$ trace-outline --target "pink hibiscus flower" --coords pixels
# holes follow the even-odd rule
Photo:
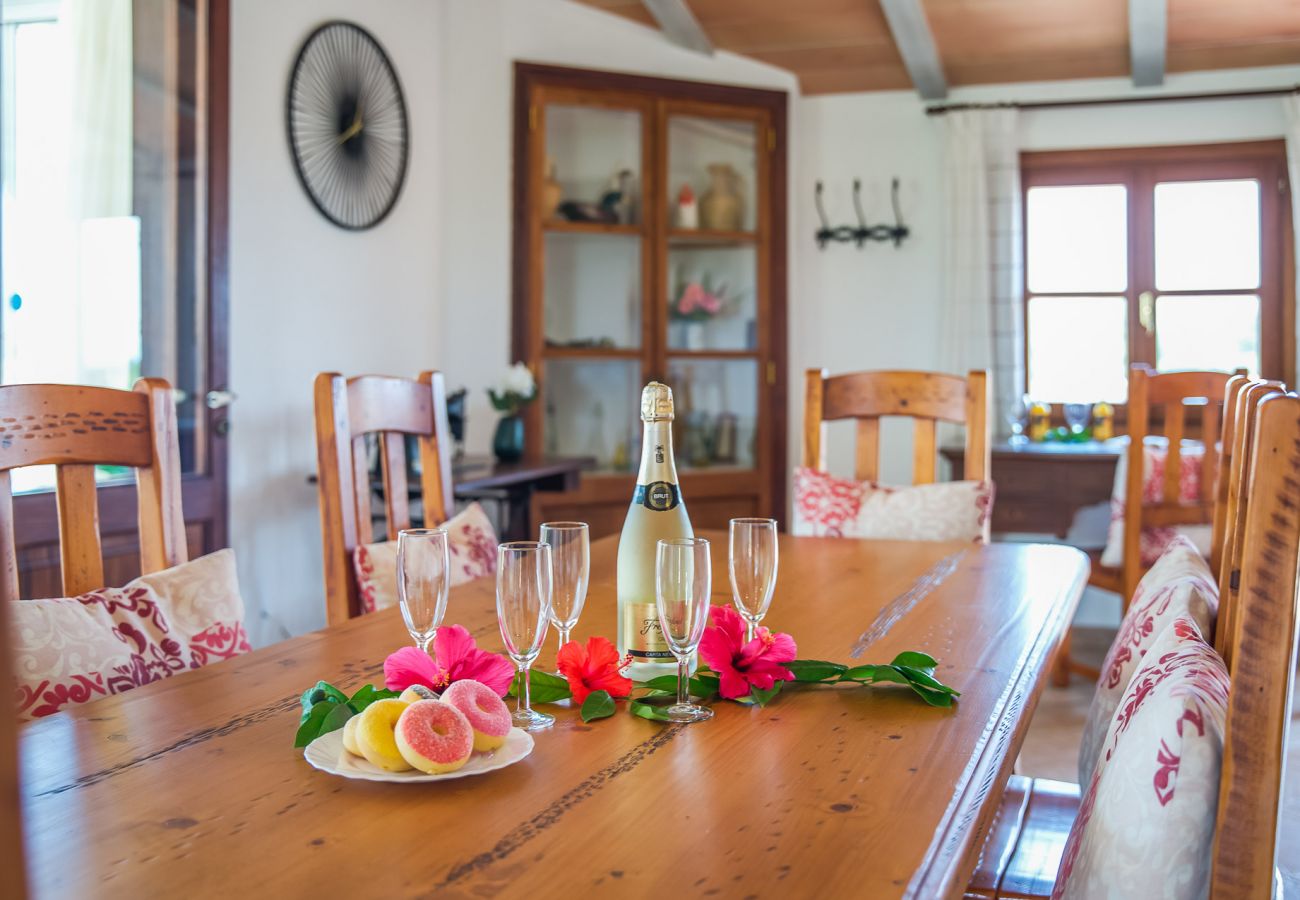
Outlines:
[[[734,699],[748,695],[752,687],[770,691],[776,682],[794,680],[794,675],[783,665],[795,659],[797,651],[795,641],[789,634],[772,632],[760,625],[756,630],[754,639],[745,643],[745,623],[739,614],[729,606],[715,606],[712,611],[712,626],[705,629],[699,647],[700,656],[720,678],[720,692],[723,698]]]
[[[478,648],[473,638],[463,626],[453,625],[439,628],[433,643],[433,656],[411,646],[406,646],[389,655],[384,663],[385,682],[388,689],[398,691],[404,690],[413,684],[419,684],[440,692],[456,680],[474,680],[487,685],[500,695],[505,697],[515,674],[515,667],[507,658]]]

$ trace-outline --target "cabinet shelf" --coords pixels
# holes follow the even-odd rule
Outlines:
[[[543,230],[549,232],[583,234],[614,235],[643,236],[645,226],[629,224],[615,224],[599,222],[577,222],[565,220],[554,219],[543,221],[542,226]]]
[[[696,230],[671,229],[668,233],[668,242],[675,247],[690,247],[694,246],[710,248],[751,245],[758,242],[759,236],[756,232],[738,231]]]

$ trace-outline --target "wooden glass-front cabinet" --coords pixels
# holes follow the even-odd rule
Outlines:
[[[783,515],[786,447],[786,94],[778,92],[519,63],[515,86],[514,283],[513,355],[529,364],[539,379],[540,397],[526,413],[528,450],[548,455],[591,456],[598,462],[575,492],[537,495],[534,519],[572,518],[587,521],[596,535],[617,532],[631,496],[640,451],[639,394],[644,383],[658,378],[673,387],[676,402],[675,449],[684,496],[695,527],[723,527],[732,516]]]

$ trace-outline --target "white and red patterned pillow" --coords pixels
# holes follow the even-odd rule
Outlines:
[[[886,487],[874,483],[834,477],[824,472],[798,466],[794,473],[794,518],[792,532],[798,536],[840,537],[939,541],[962,540],[984,542],[988,540],[994,490],[991,482],[962,481],[901,487]]]
[[[10,607],[15,642],[18,710],[21,718],[41,717],[80,703],[111,695],[219,660],[230,658],[250,649],[243,622],[244,610],[239,592],[233,550],[224,549],[190,562],[135,579],[122,588],[107,588],[70,598],[15,601]]]
[[[1125,504],[1127,477],[1127,438],[1116,441],[1126,444],[1117,464],[1111,499],[1111,516],[1106,545],[1100,558],[1101,565],[1114,568],[1123,565],[1125,522]],[[1186,536],[1207,557],[1210,552],[1212,530],[1210,525],[1181,525],[1170,527],[1144,527],[1140,536],[1140,557],[1142,567],[1153,565],[1176,535]],[[1144,444],[1144,467],[1143,500],[1149,503],[1159,502],[1163,498],[1165,468],[1168,445],[1164,437],[1148,437]],[[1194,503],[1200,496],[1204,447],[1200,442],[1184,441],[1181,446],[1180,463],[1179,500]]]
[[[1104,661],[1081,741],[1079,760],[1079,785],[1088,784],[1110,721],[1134,673],[1142,663],[1145,654],[1167,625],[1180,616],[1191,616],[1203,634],[1212,634],[1217,615],[1218,589],[1213,574],[1198,550],[1186,536],[1175,535],[1163,554],[1139,582],[1125,617]]]
[[[450,585],[454,587],[495,573],[498,540],[490,520],[478,502],[473,502],[441,526],[447,530],[451,566]],[[398,604],[396,579],[397,541],[382,541],[355,547],[353,558],[362,610],[366,614]]]
[[[1211,851],[1217,807],[1229,678],[1222,660],[1204,640],[1195,622],[1185,615],[1168,623],[1129,685],[1110,724],[1103,747],[1103,757],[1088,784],[1062,858],[1052,898],[1134,897],[1201,898],[1208,895]]]

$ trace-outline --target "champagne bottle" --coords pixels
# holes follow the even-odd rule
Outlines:
[[[621,534],[617,558],[618,650],[620,656],[630,655],[632,663],[626,674],[634,680],[644,680],[665,674],[676,674],[676,661],[662,636],[656,606],[656,566],[657,544],[660,539],[689,538],[694,536],[678,483],[673,454],[672,434],[673,402],[671,389],[663,383],[651,382],[642,391],[641,414],[644,432],[641,461],[634,493]]]

